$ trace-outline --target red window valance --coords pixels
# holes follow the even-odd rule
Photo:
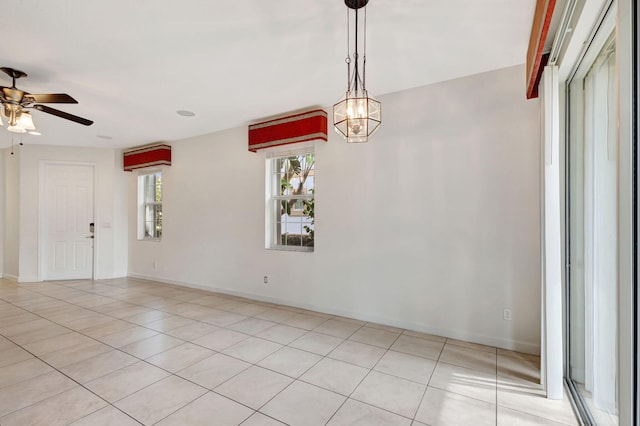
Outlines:
[[[248,129],[248,150],[254,152],[263,149],[284,145],[308,141],[317,139],[327,141],[327,113],[323,110],[313,110],[250,125]]]
[[[124,171],[131,171],[136,169],[161,165],[171,165],[171,146],[166,144],[152,144],[123,151],[123,155]]]

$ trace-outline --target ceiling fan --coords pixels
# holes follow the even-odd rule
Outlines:
[[[12,87],[6,87],[0,86],[0,102],[2,109],[0,112],[0,116],[4,116],[8,121],[8,130],[15,133],[25,133],[29,130],[36,130],[31,115],[27,110],[33,109],[53,115],[87,126],[93,124],[93,121],[58,110],[42,104],[47,103],[78,104],[74,98],[67,94],[31,94],[16,88],[16,79],[28,76],[25,72],[7,67],[0,67],[0,70],[12,78]],[[3,122],[0,118],[0,126]]]

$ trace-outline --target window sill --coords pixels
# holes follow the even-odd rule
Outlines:
[[[154,242],[158,243],[162,241],[162,239],[160,238],[139,238],[138,241],[143,242]]]
[[[273,246],[271,247],[266,247],[267,250],[278,251],[294,252],[309,253],[313,253],[314,251],[314,247],[302,247],[280,246]]]

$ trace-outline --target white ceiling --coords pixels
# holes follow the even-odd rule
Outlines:
[[[96,121],[90,128],[36,111],[33,119],[42,136],[23,136],[24,143],[108,147],[127,147],[159,141],[171,141],[242,125],[286,112],[316,105],[327,106],[337,101],[346,89],[346,7],[343,0],[58,0],[4,0],[0,6],[1,22],[0,65],[24,70],[29,76],[18,81],[17,87],[31,93],[68,93],[80,101],[78,105],[50,105],[67,112]],[[378,95],[524,63],[536,0],[371,0],[368,7],[367,86],[371,94]],[[0,148],[11,145],[10,133],[0,127]],[[182,109],[196,112],[196,117],[181,117],[175,112]],[[2,73],[0,85],[10,86],[10,79]],[[112,140],[101,139],[98,135],[111,136]]]

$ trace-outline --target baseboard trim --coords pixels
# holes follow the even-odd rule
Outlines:
[[[2,276],[2,278],[7,279],[11,281],[18,282],[18,277],[14,275],[6,273],[3,273]]]
[[[258,301],[284,305],[323,313],[351,318],[363,321],[375,323],[449,338],[531,354],[540,355],[540,345],[519,341],[471,333],[460,330],[433,327],[425,324],[364,314],[356,312],[346,311],[274,297],[212,286],[207,286],[169,279],[163,277],[129,272],[128,276],[132,278],[154,281],[190,288],[215,292],[234,296],[243,297]]]

